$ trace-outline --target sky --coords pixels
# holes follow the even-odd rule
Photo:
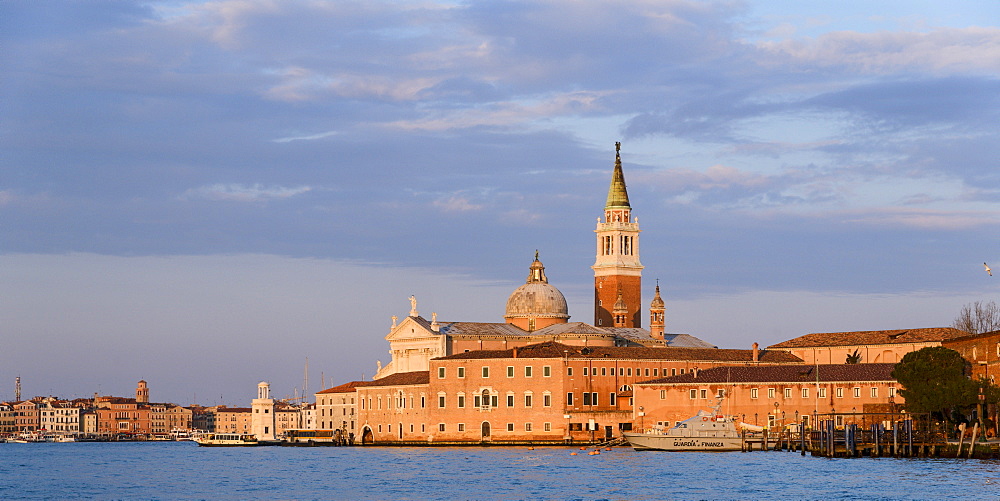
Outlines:
[[[377,359],[387,364],[390,316],[405,317],[415,294],[421,315],[447,321],[501,322],[506,298],[525,278],[537,248],[550,281],[567,296],[572,321],[591,322],[595,219],[602,215],[618,140],[632,207],[639,219],[644,303],[658,281],[666,304],[666,331],[691,334],[726,349],[765,346],[808,333],[949,326],[964,303],[994,300],[1000,287],[982,263],[1000,264],[1000,2],[990,1],[801,2],[797,1],[559,0],[469,2],[430,0],[13,1],[0,2],[0,400],[14,399],[14,378],[21,376],[22,396],[132,395],[138,379],[146,379],[154,402],[247,405],[264,379],[277,397],[293,397],[374,374]]]

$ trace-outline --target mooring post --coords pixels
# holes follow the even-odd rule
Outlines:
[[[978,422],[975,422],[970,442],[968,457],[972,459],[975,447],[975,443],[978,431]]]

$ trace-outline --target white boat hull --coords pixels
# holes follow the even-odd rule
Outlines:
[[[635,451],[647,450],[670,451],[742,451],[742,439],[738,437],[693,437],[673,436],[662,434],[639,434],[625,433],[624,436]]]

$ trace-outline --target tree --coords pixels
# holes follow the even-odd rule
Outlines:
[[[963,413],[977,403],[979,384],[969,379],[972,365],[956,351],[939,346],[926,348],[906,354],[893,370],[892,375],[903,387],[899,392],[905,399],[905,406],[908,411],[919,413],[931,413],[939,419],[953,421],[953,413]]]
[[[861,363],[862,359],[859,349],[855,349],[853,353],[847,355],[846,360],[846,364],[857,364]]]
[[[955,319],[952,325],[955,328],[973,334],[981,334],[1000,330],[1000,307],[993,301],[985,302],[979,301],[970,304],[966,304]]]

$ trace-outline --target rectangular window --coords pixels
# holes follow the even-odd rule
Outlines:
[[[724,398],[725,396],[725,389],[720,389],[722,388],[718,389],[717,390],[716,398]]]
[[[524,371],[526,379],[527,378],[533,377],[533,367],[531,366],[525,366]]]
[[[489,378],[489,367],[484,367],[486,366],[482,367],[482,377],[485,378]]]
[[[775,388],[768,388],[768,399],[774,399],[775,397],[776,392]]]
[[[498,407],[498,395],[492,395],[490,396],[491,406],[494,407]]]
[[[458,367],[457,370],[457,377],[460,378],[465,378],[465,367]]]
[[[617,397],[616,393],[612,391],[609,395],[610,400],[609,401],[611,406],[616,406],[616,401]]]
[[[672,368],[671,371],[671,376],[676,376],[677,374],[677,370],[676,368]]]
[[[630,366],[627,370],[627,374],[630,378],[632,375],[632,369]]]
[[[456,425],[459,432],[464,432],[465,430],[465,425],[464,423],[460,423]]]
[[[515,368],[512,366],[508,366],[507,369],[507,377],[509,378],[513,378],[514,376]]]
[[[530,394],[526,394],[524,398],[525,406],[526,407],[532,407],[532,395]]]
[[[644,371],[644,376],[649,378],[650,372],[649,368],[645,368]]]
[[[606,367],[602,367],[601,370],[601,374],[602,376],[606,376],[607,374],[607,369]]]
[[[573,376],[573,369],[572,367],[568,367],[567,370],[567,376]]]
[[[512,423],[507,423],[507,431],[509,432],[513,432],[514,430],[514,424]]]
[[[590,398],[590,393],[588,392],[583,392],[583,406],[587,406],[591,405]]]
[[[439,396],[438,405],[439,408],[445,408],[445,396]]]
[[[876,387],[872,387],[871,390],[871,397],[874,398],[878,398],[878,388]]]
[[[805,387],[801,389],[801,397],[805,399],[805,398],[809,398],[809,388],[805,388]]]
[[[689,395],[690,399],[696,399],[697,397],[697,390],[695,389],[690,389],[689,391]]]
[[[707,399],[707,389],[701,389],[700,392],[700,398],[703,399]]]
[[[551,396],[550,394],[546,394],[544,395],[543,396],[543,406],[546,407],[551,407],[552,403],[551,400]]]
[[[574,395],[571,391],[567,393],[566,401],[566,405],[568,406],[572,406],[573,404],[574,398],[573,400]]]
[[[420,405],[421,408],[425,408],[425,397],[423,396],[421,396]]]
[[[596,406],[599,405],[598,402],[598,394],[597,392],[593,392],[592,395],[592,405]]]
[[[837,387],[839,388],[836,388],[836,398],[843,398],[843,390],[845,390],[841,387]]]
[[[464,408],[465,406],[465,395],[458,395],[457,403],[457,407],[460,408]]]
[[[661,389],[659,392],[659,398],[662,400],[666,398],[666,391],[665,389]]]
[[[626,370],[622,367],[619,367],[619,376],[624,376],[624,370]]]
[[[653,371],[653,377],[658,377],[658,368],[654,368]]]
[[[474,407],[480,407],[481,405],[482,404],[480,395],[475,395],[474,398]]]
[[[854,387],[853,390],[853,394],[854,398],[860,398],[861,392],[861,388],[859,387]]]
[[[685,374],[686,369],[685,368],[681,368],[679,372],[681,375]]]
[[[442,378],[441,379],[445,378],[445,367],[439,367],[438,370],[438,378]]]
[[[446,428],[446,426],[444,423],[440,423],[439,426],[439,432],[445,432]]]
[[[826,398],[826,388],[824,387],[822,388],[818,388],[818,398]]]
[[[543,366],[543,377],[551,377],[551,366]]]
[[[758,397],[758,388],[751,388],[750,391],[750,398],[753,399],[757,399]]]
[[[527,432],[531,432],[532,430],[532,424],[530,423],[525,423],[525,431]]]
[[[509,394],[506,399],[506,403],[507,407],[514,407],[514,398],[515,398],[513,394]]]
[[[791,394],[792,390],[791,388],[784,388],[784,398],[791,398]]]
[[[896,395],[896,388],[894,387],[889,387],[888,390],[888,396],[891,397],[895,397]]]
[[[551,423],[549,422],[547,422],[543,424],[543,430],[546,432],[550,432],[551,430]]]

